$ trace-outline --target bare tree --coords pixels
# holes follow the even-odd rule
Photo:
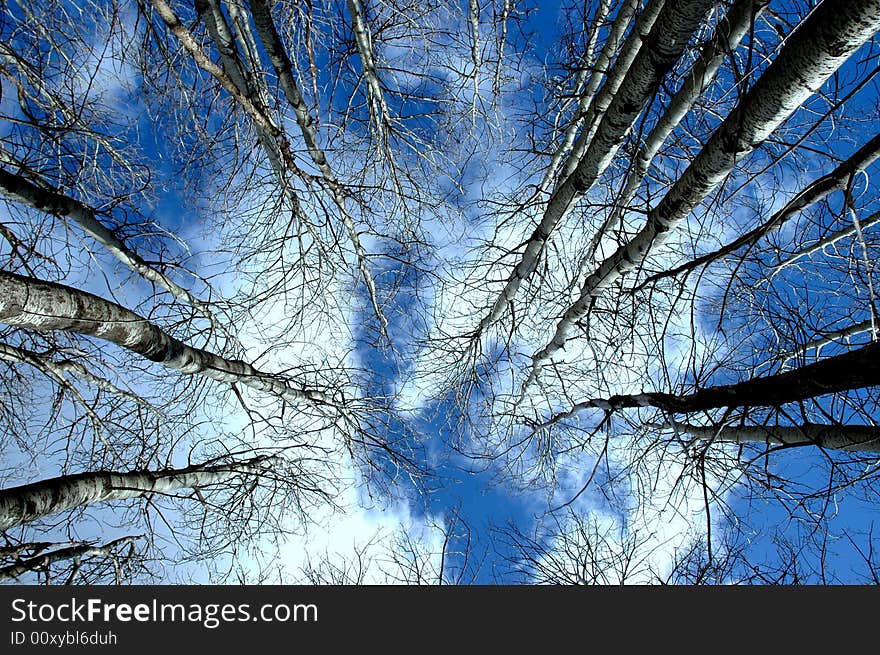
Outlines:
[[[18,525],[32,521],[47,515],[94,503],[138,497],[151,494],[166,494],[182,489],[205,488],[224,483],[238,476],[258,473],[266,467],[271,468],[271,459],[263,457],[252,460],[218,465],[202,464],[180,469],[161,471],[117,472],[96,472],[65,476],[18,487],[3,489],[0,493],[0,529],[7,530]]]
[[[32,543],[2,548],[3,559],[15,562],[0,568],[0,583],[20,579],[25,576],[35,575],[47,583],[55,581],[64,584],[84,583],[91,584],[109,583],[122,584],[130,580],[130,572],[137,567],[135,561],[137,536],[126,536],[104,544],[79,543],[73,544]]]
[[[420,478],[440,461],[475,461],[546,504],[531,523],[494,532],[509,574],[528,581],[583,583],[835,580],[832,541],[875,571],[871,527],[853,524],[836,533],[831,508],[877,486],[880,315],[877,85],[880,0],[596,0],[564,3],[558,17],[520,0],[277,2],[262,0],[101,0],[83,10],[64,0],[3,8],[0,24],[0,409],[2,580],[84,583],[195,576],[268,580],[272,550],[360,484],[377,504],[396,492],[407,503],[425,489]],[[308,563],[298,575],[310,582],[464,583],[477,579],[494,551],[459,508],[423,517],[438,528],[440,542],[402,531]],[[793,518],[773,531],[770,562],[751,544],[768,516]]]

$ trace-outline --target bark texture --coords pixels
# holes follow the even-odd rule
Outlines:
[[[15,326],[43,331],[64,330],[99,338],[114,343],[161,365],[188,375],[199,374],[224,383],[239,383],[276,396],[292,403],[306,402],[313,405],[335,405],[334,401],[321,391],[295,387],[289,379],[261,372],[244,361],[227,359],[208,351],[192,347],[176,339],[148,320],[121,306],[94,295],[59,284],[25,277],[6,272],[0,272],[0,322]]]
[[[160,286],[177,298],[188,303],[209,319],[216,328],[219,324],[209,308],[191,293],[178,285],[165,275],[151,266],[136,253],[130,249],[108,228],[99,219],[95,210],[81,202],[44,185],[37,185],[22,176],[0,168],[0,190],[14,200],[53,215],[72,218],[87,233],[110,252],[117,260],[146,279]]]
[[[584,127],[596,131],[581,159],[577,146],[570,159],[578,162],[572,171],[553,192],[540,222],[528,240],[520,260],[509,277],[503,290],[477,328],[478,334],[501,318],[515,297],[522,282],[530,277],[537,267],[542,253],[551,235],[576,202],[590,190],[616,154],[626,135],[665,75],[680,57],[692,35],[713,3],[709,0],[669,0],[664,3],[655,0],[647,7],[654,8],[663,5],[652,28],[616,90],[610,98],[607,110],[603,111],[598,126],[594,128],[598,115],[591,115],[593,123]],[[607,88],[614,78],[610,77],[603,89]],[[595,101],[606,97],[601,91]]]
[[[244,462],[214,466],[196,465],[180,469],[157,471],[114,472],[110,471],[91,472],[57,477],[29,484],[0,490],[0,530],[6,530],[52,514],[99,502],[135,498],[150,493],[167,494],[181,489],[210,486],[228,481],[243,474],[259,472],[265,465],[266,458],[256,458]]]
[[[696,101],[716,76],[725,58],[733,52],[747,33],[756,18],[769,4],[769,0],[738,0],[717,27],[714,36],[703,48],[698,59],[684,78],[682,86],[675,94],[634,158],[631,170],[615,207],[591,244],[591,252],[595,252],[603,235],[616,227],[644,178],[652,162],[671,133],[679,125]]]
[[[802,190],[783,207],[762,224],[715,251],[705,254],[675,268],[653,275],[646,279],[642,286],[707,265],[735,252],[744,246],[752,244],[782,225],[800,212],[817,203],[832,193],[846,189],[852,177],[872,164],[880,157],[880,134],[868,142],[849,158],[836,167],[833,171],[815,180]],[[870,217],[865,225],[874,223],[875,217]]]
[[[596,408],[611,412],[626,408],[652,407],[673,413],[691,413],[721,408],[750,407],[775,407],[824,395],[880,385],[880,342],[873,342],[858,349],[789,371],[769,376],[753,378],[736,384],[712,386],[684,395],[655,392],[611,396],[604,399],[592,399],[578,403],[570,410],[554,417],[548,423],[567,418],[585,409]]]
[[[742,444],[751,443],[763,443],[771,445],[789,446],[812,445],[824,448],[856,452],[880,452],[880,427],[864,425],[835,425],[807,424],[796,426],[702,426],[676,423],[664,427],[702,440]]]
[[[564,345],[578,323],[588,312],[593,300],[628,272],[642,263],[651,251],[666,241],[672,231],[717,187],[736,164],[751,153],[836,71],[840,66],[880,28],[880,0],[856,0],[842,4],[826,0],[794,32],[778,56],[736,108],[722,123],[697,156],[648,216],[647,223],[635,237],[604,260],[582,285],[578,298],[563,315],[550,342],[533,355],[531,370],[524,384],[524,389],[536,380],[541,370]]]

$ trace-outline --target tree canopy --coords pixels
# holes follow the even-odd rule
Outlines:
[[[582,2],[351,0],[42,0],[37,3],[6,0],[0,10],[0,580],[44,583],[250,582],[824,583],[878,581],[873,516],[878,506],[880,307],[875,273],[880,217],[876,159],[880,156],[880,0],[593,0]]]

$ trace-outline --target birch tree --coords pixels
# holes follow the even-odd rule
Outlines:
[[[367,470],[382,470],[361,455],[378,447],[395,467],[404,465],[380,433],[364,427],[375,420],[344,379],[348,373],[339,361],[293,362],[285,372],[266,374],[245,360],[232,317],[246,315],[253,297],[237,306],[218,297],[205,271],[191,273],[176,254],[191,255],[181,239],[148,218],[147,203],[158,195],[148,180],[161,169],[138,158],[131,130],[139,117],[112,106],[121,96],[141,107],[125,81],[142,50],[143,32],[129,22],[133,7],[108,3],[79,29],[66,32],[63,25],[75,25],[69,5],[60,2],[11,14],[5,26],[2,75],[18,105],[4,105],[4,117],[12,127],[3,133],[2,188],[12,220],[4,223],[3,235],[10,255],[7,283],[24,293],[4,328],[4,386],[12,400],[3,420],[9,427],[10,463],[20,454],[31,461],[31,470],[80,471],[119,471],[124,478],[133,464],[166,481],[177,475],[173,463],[197,451],[229,451],[239,446],[249,453],[255,440],[269,447],[275,460],[281,451],[290,455],[270,473],[246,476],[239,467],[214,470],[239,477],[238,492],[214,500],[207,490],[223,480],[161,485],[153,492],[135,485],[53,508],[62,513],[46,521],[4,524],[5,534],[20,544],[7,578],[54,569],[69,561],[71,582],[105,579],[85,572],[83,561],[114,562],[122,541],[104,546],[92,539],[30,549],[54,531],[76,533],[89,522],[79,510],[105,497],[146,503],[118,502],[123,522],[137,525],[153,559],[161,555],[160,540],[178,540],[169,563],[194,558],[216,573],[237,552],[290,530],[290,519],[301,526],[318,499],[332,509],[337,480],[333,464],[344,451]],[[193,48],[190,55],[217,77],[249,115],[286,202],[299,212],[299,200],[288,178],[301,173],[266,106],[269,91],[254,63],[258,35],[241,18],[244,7],[230,8],[237,43],[219,3],[201,3],[198,8],[225,60],[220,68]],[[207,411],[227,416],[230,397],[250,419],[243,432],[203,430]],[[341,204],[349,204],[316,142],[313,162]],[[157,497],[186,487],[196,506],[164,506]],[[158,359],[184,375],[157,385],[149,363]],[[79,289],[102,289],[109,296],[134,302],[149,318]],[[226,381],[220,394],[191,379],[191,373]],[[41,397],[45,388],[53,402],[44,416],[26,401]],[[195,202],[179,209],[191,217],[198,213]],[[126,269],[147,282],[127,283]],[[358,240],[349,214],[344,215],[352,238]],[[312,239],[312,247],[326,252],[328,244]],[[77,288],[38,278],[70,280]],[[315,136],[303,115],[304,134]],[[120,80],[100,70],[111,66]],[[258,390],[251,398],[238,387]],[[297,369],[312,381],[297,380]],[[206,464],[197,473],[210,474]]]
[[[572,583],[772,581],[819,579],[833,567],[821,539],[864,553],[866,576],[876,570],[865,525],[837,533],[831,507],[874,493],[877,481],[878,294],[877,73],[878,0],[799,2],[784,0],[596,0],[564,3],[559,12],[520,0],[277,2],[262,0],[105,0],[84,9],[66,0],[4,6],[0,23],[0,394],[1,579],[86,583],[205,575],[211,579],[269,579],[273,549],[342,502],[401,507],[447,536],[439,547],[405,531],[349,554],[309,560],[297,574],[311,582],[363,583],[375,569],[390,582],[464,583],[497,569],[496,555],[517,580]],[[532,524],[482,531],[450,506],[437,511],[423,481],[450,463],[524,489]],[[763,518],[773,522],[772,562],[758,549]]]
[[[136,553],[137,536],[126,536],[104,544],[80,543],[67,544],[37,543],[20,544],[14,547],[3,547],[3,561],[11,561],[0,568],[0,582],[20,581],[29,575],[35,575],[37,580],[47,583],[124,584],[130,579],[130,573],[139,568]]]
[[[166,494],[183,489],[205,488],[227,482],[237,476],[257,473],[272,463],[263,458],[222,465],[202,464],[174,470],[150,472],[100,472],[71,475],[2,490],[2,518],[0,529],[5,530],[33,521],[48,515],[95,503],[132,498],[152,494]]]
[[[790,38],[778,57],[732,114],[728,116],[698,156],[649,215],[645,227],[624,247],[620,247],[597,268],[583,283],[577,300],[561,319],[550,342],[533,356],[531,370],[524,384],[528,386],[536,379],[544,365],[565,343],[575,323],[585,317],[591,300],[620,277],[637,266],[651,250],[660,246],[669,234],[730,171],[736,160],[746,156],[777,127],[854,52],[880,28],[880,21],[876,20],[878,6],[849,7],[847,12],[838,12],[829,4],[824,4]]]
[[[95,560],[88,567],[93,568],[101,558],[112,560],[118,583],[141,579],[157,573],[146,561],[161,557],[163,532],[155,523],[168,523],[179,550],[175,556],[214,560],[209,568],[227,566],[262,531],[284,532],[279,519],[284,510],[302,511],[328,490],[325,480],[322,489],[315,475],[290,455],[278,450],[247,459],[227,456],[184,467],[149,471],[99,471],[70,474],[1,490],[3,513],[2,531],[8,542],[20,544],[5,553],[5,559],[15,561],[3,568],[3,580],[36,574],[54,567],[55,573],[72,562],[73,568],[68,574],[68,585],[84,573],[83,560]],[[86,522],[93,513],[109,518],[118,508],[117,519],[134,523],[138,514],[144,517],[138,521],[147,533],[118,539],[107,545],[77,542],[67,546],[49,543],[38,544],[22,540],[21,535],[51,531],[51,525]],[[125,511],[133,503],[140,508],[138,512]],[[123,545],[129,547],[127,557],[121,551]]]

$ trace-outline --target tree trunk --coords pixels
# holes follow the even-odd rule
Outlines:
[[[207,306],[187,290],[179,286],[168,277],[151,266],[136,253],[131,250],[109,229],[98,219],[97,212],[83,203],[43,184],[39,186],[21,176],[0,168],[0,190],[13,199],[41,211],[60,217],[70,217],[87,233],[102,245],[119,261],[145,279],[163,288],[177,298],[191,305],[211,321],[215,328],[220,328],[219,323]]]
[[[872,319],[867,319],[858,323],[842,328],[820,332],[821,336],[811,340],[799,347],[784,353],[779,357],[780,361],[787,362],[795,358],[804,356],[811,350],[815,349],[817,358],[823,347],[844,340],[848,340],[871,331],[874,340],[880,338],[876,322]]]
[[[725,426],[721,427],[703,426],[676,423],[662,426],[663,428],[686,434],[701,440],[742,444],[751,443],[762,443],[789,446],[812,445],[824,448],[856,452],[880,452],[880,427],[864,425],[832,425],[808,424],[797,426]]]
[[[352,23],[352,30],[357,50],[361,61],[362,75],[367,86],[370,112],[381,148],[384,148],[386,141],[386,128],[390,122],[390,116],[378,75],[374,57],[372,39],[360,0],[345,0]]]
[[[577,323],[586,316],[593,299],[628,272],[642,263],[651,250],[664,243],[671,231],[688,216],[730,172],[735,164],[751,153],[805,101],[858,49],[880,28],[880,0],[859,0],[843,4],[826,0],[800,25],[778,56],[736,108],[722,123],[697,156],[656,207],[649,212],[647,223],[632,240],[603,261],[583,284],[577,300],[566,312],[558,324],[554,336],[546,346],[533,355],[531,370],[523,386],[527,388],[536,380],[542,368],[565,344]]]
[[[838,166],[830,173],[812,182],[761,225],[713,252],[705,254],[675,268],[650,276],[639,286],[640,288],[664,278],[675,276],[721,259],[746,245],[752,244],[773,230],[777,229],[800,212],[817,203],[835,191],[844,190],[853,176],[868,167],[880,157],[880,135],[879,133],[849,158]],[[848,232],[854,232],[855,227]],[[868,220],[873,222],[874,217]]]
[[[332,406],[343,412],[334,400],[321,391],[295,387],[288,378],[263,373],[244,361],[227,359],[208,351],[189,346],[169,335],[146,319],[117,304],[88,293],[55,283],[25,277],[3,271],[0,275],[0,323],[43,331],[63,330],[104,339],[162,365],[188,375],[199,374],[224,383],[239,383],[276,396],[291,403],[305,402],[317,406]]]
[[[584,118],[584,129],[579,135],[564,169],[561,183],[572,174],[592,144],[604,116],[630,72],[661,11],[665,7],[666,0],[649,0],[639,15],[633,29],[624,42],[612,66],[607,73],[607,79],[588,109]],[[631,7],[626,5],[620,8],[619,14],[629,14]],[[632,11],[636,11],[642,2],[638,1],[632,7]]]
[[[263,108],[256,105],[237,86],[225,71],[208,58],[190,32],[180,21],[169,5],[163,0],[149,0],[156,12],[169,29],[178,39],[186,51],[190,53],[197,65],[203,70],[214,77],[233,97],[259,128],[265,130],[268,134],[277,139],[281,136],[279,129]]]
[[[258,457],[242,462],[219,465],[196,464],[185,468],[160,471],[147,471],[121,472],[103,471],[66,475],[16,487],[0,489],[0,531],[33,521],[49,515],[100,502],[135,498],[150,493],[167,494],[181,489],[210,486],[228,481],[242,474],[257,473],[264,468],[267,458]]]
[[[582,410],[590,408],[602,409],[610,412],[625,408],[642,407],[653,407],[673,413],[690,413],[720,408],[747,407],[775,407],[824,395],[880,385],[880,342],[873,342],[858,349],[789,371],[769,376],[755,378],[734,384],[708,387],[686,395],[651,392],[638,394],[616,395],[606,399],[591,399],[577,404],[569,411],[552,418],[547,424],[569,417]]]
[[[311,159],[319,170],[328,187],[335,206],[339,210],[342,221],[356,254],[358,269],[367,289],[373,311],[379,323],[382,335],[388,340],[388,322],[379,305],[378,293],[370,269],[367,253],[361,242],[356,225],[347,208],[344,191],[337,179],[319,143],[314,121],[293,75],[293,67],[274,24],[268,4],[265,0],[248,0],[258,35],[278,76],[281,87],[294,112],[299,127]]]
[[[118,557],[118,547],[133,544],[138,537],[128,536],[100,546],[86,543],[66,547],[36,555],[0,569],[0,582],[10,581],[28,573],[42,571],[54,563],[69,560],[74,560],[74,572],[79,568],[77,564],[81,559],[93,557]],[[67,584],[71,584],[76,574],[72,573]]]
[[[267,121],[271,122],[274,132],[268,130],[255,121],[255,129],[259,141],[269,160],[270,164],[283,186],[286,173],[283,153],[279,146],[277,135],[280,134],[280,129],[269,116],[266,104],[252,84],[248,81],[246,72],[231,32],[217,0],[195,0],[194,6],[205,26],[220,55],[223,70],[231,82],[245,98],[265,116]]]
[[[590,255],[596,251],[603,235],[616,227],[644,178],[652,162],[670,134],[681,122],[701,94],[712,82],[726,57],[730,56],[763,10],[769,4],[769,0],[738,0],[716,28],[713,38],[702,50],[698,59],[686,75],[682,86],[669,102],[665,110],[633,159],[631,170],[614,208],[605,222],[591,242]]]
[[[627,0],[619,9],[610,29],[606,40],[595,62],[586,61],[579,72],[574,87],[579,96],[578,106],[572,119],[563,136],[562,142],[554,154],[535,194],[536,198],[550,189],[565,158],[572,150],[580,128],[595,116],[593,100],[601,82],[609,71],[609,67],[618,46],[639,4],[639,0]],[[598,34],[601,24],[609,10],[609,0],[603,0],[594,19],[594,26],[587,49],[587,58],[592,50],[591,45]]]
[[[552,233],[578,200],[591,189],[616,154],[626,135],[665,75],[680,57],[692,35],[713,3],[709,0],[670,0],[664,4],[652,29],[620,84],[602,115],[586,153],[580,159],[577,145],[569,161],[577,161],[577,165],[552,194],[539,224],[529,238],[519,262],[509,277],[503,290],[477,328],[478,334],[501,318],[516,295],[520,286],[536,269],[545,246]],[[660,0],[654,0],[648,7],[656,6]],[[599,116],[589,116],[595,124]],[[593,130],[594,125],[585,125],[585,129]],[[601,91],[596,101],[605,97]]]

